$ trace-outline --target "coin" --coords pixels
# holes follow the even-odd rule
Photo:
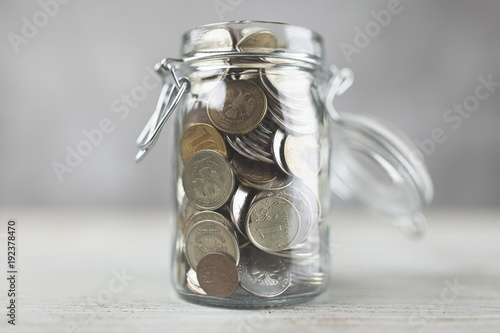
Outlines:
[[[221,82],[215,89],[209,99],[207,107],[208,115],[214,126],[221,131],[230,134],[240,134],[248,132],[256,128],[265,116],[267,109],[267,99],[265,94],[257,84],[247,80],[233,80]]]
[[[189,232],[196,223],[203,221],[215,221],[220,223],[226,226],[229,230],[233,230],[233,224],[228,220],[221,214],[216,212],[210,211],[201,211],[191,216],[191,217],[187,222],[185,228],[185,234],[188,234]]]
[[[221,297],[229,297],[236,291],[239,285],[239,276],[236,264],[227,255],[220,253],[208,253],[199,260],[196,271],[198,280],[201,288],[210,296]]]
[[[227,202],[231,195],[234,187],[234,178],[232,170],[228,161],[221,155],[215,151],[207,150],[202,150],[195,153],[187,160],[182,173],[182,181],[186,196],[196,207],[210,210],[219,208]]]
[[[253,189],[240,185],[235,192],[231,200],[230,206],[231,218],[239,233],[246,237],[246,226],[245,228],[246,220],[246,215],[255,192]]]
[[[272,150],[273,158],[276,164],[280,169],[283,172],[289,175],[291,175],[289,171],[285,168],[284,164],[284,160],[283,151],[284,141],[286,137],[284,133],[279,129],[278,128],[274,134],[272,145]]]
[[[226,157],[227,157],[227,149],[223,138],[219,132],[211,125],[202,123],[195,123],[186,128],[181,138],[181,157],[184,164],[195,152],[206,149],[215,151]]]
[[[298,235],[300,230],[300,216],[295,206],[287,200],[276,197],[267,197],[256,201],[252,204],[247,215],[247,222],[246,229],[247,235],[254,245],[260,249],[269,252],[281,251],[290,247]]]
[[[258,200],[267,197],[273,197],[282,198],[288,201],[294,205],[300,217],[300,226],[299,231],[296,238],[291,242],[290,247],[292,247],[302,242],[306,238],[308,234],[311,229],[310,225],[317,222],[312,220],[317,217],[314,213],[310,203],[307,197],[297,188],[292,185],[284,189],[277,191],[263,191],[256,195],[254,200]]]
[[[186,237],[185,244],[185,254],[190,267],[196,270],[199,260],[208,253],[216,252],[228,254],[236,263],[239,261],[239,252],[237,240],[233,232],[232,232],[224,225],[218,222],[212,221],[202,221],[195,224],[190,230]]]
[[[285,165],[292,174],[297,177],[304,180],[311,179],[317,176],[320,168],[320,159],[319,146],[314,135],[298,136],[288,135],[285,140],[284,147],[284,155]]]
[[[249,34],[241,38],[237,44],[236,49],[241,52],[271,52],[275,50],[278,46],[277,38],[272,32],[264,30],[260,30]]]
[[[206,295],[206,292],[201,288],[199,283],[198,280],[196,272],[191,268],[186,274],[186,284],[188,289],[197,294]]]
[[[233,48],[233,39],[230,32],[226,29],[222,28],[216,29],[210,29],[199,34],[198,39],[191,41],[191,43],[184,44],[186,48],[188,47],[193,49],[194,52],[226,51],[231,51]],[[189,49],[184,49],[183,52],[184,54],[189,53]]]
[[[260,74],[260,79],[270,94],[271,94],[277,99],[281,101],[284,99],[288,99],[295,102],[301,102],[310,97],[312,82],[313,82],[311,74],[304,71],[286,71],[288,73],[272,71],[261,69]]]
[[[237,176],[239,175],[249,182],[252,183],[262,184],[266,184],[276,179],[278,175],[277,171],[273,165],[265,163],[261,163],[247,159],[242,156],[236,153],[231,162],[231,164],[235,171]]]
[[[288,265],[282,258],[269,254],[258,249],[254,246],[250,245],[241,250],[241,257],[238,268],[240,279],[240,283],[243,289],[254,295],[261,297],[275,297],[285,292],[290,285],[291,281],[291,276]]]
[[[240,182],[244,185],[258,190],[265,191],[272,191],[279,190],[283,189],[287,187],[292,183],[293,179],[293,178],[280,172],[278,172],[278,176],[273,180],[270,182],[263,184],[255,183],[251,183],[247,181],[244,177],[239,178]]]

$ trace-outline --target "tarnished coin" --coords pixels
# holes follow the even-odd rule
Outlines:
[[[208,116],[215,127],[225,133],[232,134],[240,134],[248,132],[256,128],[264,117],[267,111],[267,99],[265,94],[257,84],[247,80],[233,80],[222,82],[216,87],[209,100],[207,107]]]
[[[241,52],[271,52],[277,49],[278,45],[277,38],[272,32],[264,30],[260,30],[249,34],[240,39],[236,46],[236,49]]]
[[[321,163],[319,145],[314,135],[297,136],[289,135],[285,138],[284,149],[284,155],[285,165],[292,174],[299,178],[304,180],[311,179],[317,176],[320,168],[320,161]]]
[[[300,216],[295,206],[290,202],[282,198],[274,197],[267,197],[256,201],[252,204],[247,215],[247,223],[246,227],[247,235],[254,245],[267,252],[277,252],[289,248],[297,238],[300,230]]]
[[[201,221],[194,225],[187,234],[185,242],[185,254],[190,267],[196,270],[199,260],[208,253],[217,252],[226,254],[232,258],[237,264],[239,260],[239,250],[237,240],[233,232],[229,230],[226,226],[218,222],[212,221]]]
[[[227,157],[227,149],[223,138],[219,132],[211,125],[203,123],[194,123],[186,128],[181,138],[181,157],[184,164],[194,153],[204,149],[216,151],[225,157]]]
[[[207,150],[202,150],[195,153],[187,160],[182,173],[182,182],[187,197],[197,208],[213,210],[218,208],[226,203],[232,194],[235,182],[233,172],[228,161],[221,155],[215,151]]]
[[[237,267],[234,261],[224,254],[215,252],[216,253],[210,253],[201,258],[198,263],[196,272],[197,274],[197,278],[201,288],[210,296],[221,297],[229,297],[236,291],[239,285],[239,276]]]
[[[231,218],[236,228],[242,235],[246,237],[246,216],[255,192],[253,189],[240,185],[235,192],[231,200],[230,206]]]
[[[251,294],[261,297],[275,297],[285,292],[290,285],[291,281],[291,275],[287,264],[282,258],[264,252],[251,245],[250,245],[241,250],[241,258],[238,267],[240,278],[240,285]]]
[[[247,182],[261,184],[266,184],[276,179],[278,175],[278,173],[274,165],[269,164],[250,160],[245,158],[239,154],[235,154],[231,162],[237,176],[243,177]]]
[[[233,224],[228,220],[221,214],[213,211],[201,211],[191,216],[191,217],[187,222],[185,228],[185,234],[188,234],[189,232],[196,223],[203,221],[215,221],[220,223],[229,228],[227,229],[233,230],[234,228]]]

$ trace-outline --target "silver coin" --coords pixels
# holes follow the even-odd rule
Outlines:
[[[226,226],[230,230],[234,230],[233,224],[221,214],[213,211],[202,211],[196,213],[187,221],[185,229],[185,234],[187,235],[195,224],[202,221],[215,221],[220,223]]]
[[[235,184],[233,173],[228,161],[220,154],[214,151],[208,150],[202,150],[195,153],[189,158],[184,167],[182,174],[182,182],[187,197],[197,208],[213,210],[222,206],[227,202],[231,195]]]
[[[192,216],[200,211],[197,207],[192,204],[187,197],[184,197],[182,202],[181,209],[181,215],[184,221],[187,223]]]
[[[260,74],[261,79],[266,85],[270,92],[277,92],[280,99],[286,98],[299,103],[309,98],[310,96],[313,79],[311,74],[304,71],[300,71],[274,72],[263,69]]]
[[[249,160],[240,155],[236,154],[231,161],[231,165],[234,169],[236,175],[242,177],[247,181],[251,183],[264,184],[268,183],[274,180],[278,177],[278,172],[274,165],[269,164],[265,163],[260,163],[255,161]]]
[[[258,145],[252,146],[249,145],[245,142],[239,136],[235,136],[234,139],[237,145],[243,150],[250,156],[252,157],[251,159],[264,162],[267,163],[274,164],[274,161],[272,160],[272,156],[270,152],[267,152],[261,149]]]
[[[238,243],[234,233],[227,227],[221,223],[213,221],[200,221],[193,226],[187,234],[185,242],[185,252],[187,260],[191,268],[195,270],[200,259],[207,254],[214,252],[223,253],[227,255],[237,264],[239,260],[239,252]]]
[[[230,32],[226,29],[222,28],[216,29],[210,29],[199,35],[197,40],[189,44],[189,48],[195,46],[193,50],[195,52],[205,52],[218,51],[216,52],[225,51],[229,51],[233,50],[233,39]],[[187,50],[183,50],[183,53],[188,53]]]
[[[241,52],[270,52],[275,51],[278,46],[277,38],[272,32],[265,30],[252,30],[246,31],[241,31],[244,35],[239,41],[236,46],[236,49]]]
[[[306,180],[316,178],[321,168],[320,147],[314,135],[298,136],[288,135],[285,140],[284,145],[284,161],[287,169],[290,170],[293,175],[301,179]]]
[[[206,292],[201,288],[198,280],[197,277],[196,271],[195,271],[191,268],[190,268],[186,275],[186,284],[187,288],[196,294],[205,295],[206,295]]]
[[[255,200],[258,200],[267,197],[275,197],[284,199],[290,202],[294,205],[298,212],[300,217],[300,226],[299,231],[296,238],[291,242],[290,247],[292,247],[300,243],[307,237],[314,219],[316,217],[314,213],[308,198],[297,188],[292,185],[284,189],[277,191],[262,191],[256,195]]]
[[[238,265],[241,286],[251,294],[261,297],[275,297],[285,292],[290,285],[291,281],[291,275],[287,263],[279,257],[263,252],[251,245],[242,249],[240,262]]]
[[[299,189],[303,193],[305,197],[308,201],[312,209],[313,216],[312,217],[312,222],[310,225],[310,229],[308,232],[309,235],[313,229],[316,228],[319,222],[321,214],[321,205],[318,193],[318,189],[314,190],[307,184],[296,179],[293,184],[295,188]]]
[[[247,215],[246,231],[248,237],[256,247],[267,252],[277,252],[291,247],[298,236],[301,223],[299,214],[295,206],[287,200],[276,197],[266,197],[252,203]]]
[[[231,147],[238,153],[247,158],[252,160],[256,160],[257,161],[258,159],[249,153],[244,149],[237,144],[235,140],[235,136],[231,135],[226,135],[226,140]]]
[[[286,169],[283,161],[284,159],[283,153],[283,149],[284,141],[286,137],[282,130],[278,129],[277,129],[273,137],[272,150],[273,157],[276,164],[280,169],[280,170],[289,175],[291,175],[291,173]]]
[[[278,172],[278,176],[272,181],[268,183],[263,184],[253,183],[248,182],[245,178],[239,178],[240,182],[246,186],[251,187],[258,190],[265,191],[272,191],[279,190],[283,189],[287,187],[292,183],[293,179],[293,178],[287,175],[280,172]]]
[[[241,235],[243,235],[246,239],[246,226],[245,228],[246,220],[246,214],[249,208],[251,202],[255,193],[253,189],[240,185],[235,192],[231,200],[230,206],[231,218],[232,221]]]

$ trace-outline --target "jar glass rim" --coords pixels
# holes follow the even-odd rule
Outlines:
[[[304,27],[278,22],[251,20],[243,20],[214,23],[198,26],[184,33],[182,40],[181,54],[183,58],[197,58],[221,53],[238,54],[271,54],[284,55],[288,57],[295,57],[314,62],[322,62],[324,55],[323,39],[317,32]],[[255,47],[256,43],[263,46]]]

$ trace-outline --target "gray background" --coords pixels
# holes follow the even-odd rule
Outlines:
[[[406,132],[412,140],[425,140],[435,128],[442,128],[447,137],[427,159],[436,187],[435,206],[498,206],[500,197],[500,88],[480,104],[478,109],[455,130],[442,119],[445,111],[474,93],[479,77],[492,75],[494,81],[500,82],[500,1],[462,1],[401,0],[402,10],[349,62],[341,51],[341,42],[354,44],[355,26],[363,29],[373,18],[371,11],[386,9],[389,1],[258,1],[242,0],[220,16],[215,9],[213,1],[72,1],[59,7],[58,12],[16,53],[8,38],[10,32],[21,35],[25,16],[30,22],[41,8],[37,2],[2,1],[0,5],[0,205],[84,206],[89,205],[163,205],[171,194],[169,182],[172,163],[168,143],[173,128],[167,127],[152,153],[139,165],[135,164],[135,140],[155,106],[160,88],[150,92],[124,120],[112,111],[112,103],[141,83],[149,68],[162,58],[178,56],[182,32],[199,25],[224,20],[254,19],[281,21],[312,28],[324,37],[327,62],[350,67],[356,75],[356,81],[350,90],[336,101],[339,110],[372,114],[386,119]],[[109,118],[115,127],[88,156],[59,182],[50,165],[55,161],[64,163],[67,145],[73,148],[85,138],[81,131],[95,129],[103,118]],[[234,4],[239,1],[220,0]]]

